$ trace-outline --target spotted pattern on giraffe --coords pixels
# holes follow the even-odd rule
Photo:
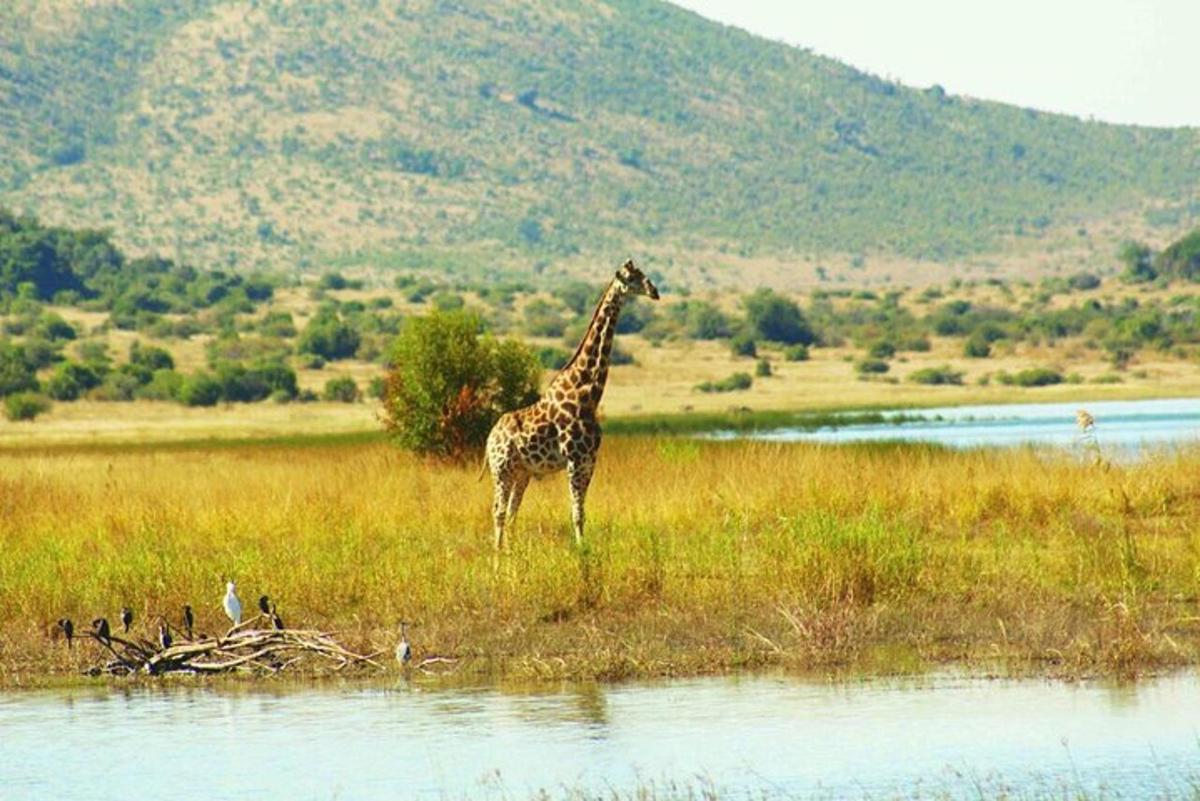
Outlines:
[[[506,526],[512,525],[530,480],[567,470],[572,509],[572,520],[576,542],[582,544],[584,532],[584,506],[602,436],[596,414],[605,386],[617,320],[625,301],[638,294],[657,301],[660,295],[651,281],[629,260],[622,265],[599,300],[587,330],[574,355],[551,382],[544,397],[529,406],[502,415],[490,431],[485,455],[494,485],[493,514],[496,550],[504,549]]]

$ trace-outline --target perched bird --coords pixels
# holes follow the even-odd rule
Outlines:
[[[269,600],[267,595],[261,595],[258,600],[258,607],[263,615],[269,615],[271,610]]]
[[[130,627],[134,618],[133,611],[127,606],[122,608],[121,613],[121,621],[123,625],[124,633],[128,633]]]
[[[397,661],[401,668],[405,668],[411,660],[411,647],[407,639],[406,631],[407,623],[402,621],[400,624],[401,638],[395,649],[395,656]]]
[[[111,641],[111,636],[109,623],[106,618],[100,617],[92,621],[93,630],[98,639],[107,644]]]
[[[270,614],[273,628],[277,630],[283,630],[285,627],[281,617],[278,615],[275,604],[271,604]]]
[[[57,625],[62,631],[65,637],[68,647],[71,648],[74,631],[73,622],[67,618],[62,618],[57,621]]]
[[[194,615],[191,605],[185,605],[183,612],[183,619],[188,638],[190,641],[193,637]]]
[[[236,594],[236,583],[231,580],[227,582],[227,590],[223,600],[223,607],[226,614],[236,627],[241,622],[242,608],[240,600]]]
[[[162,649],[165,650],[171,647],[173,640],[166,623],[162,622],[159,627],[159,642]]]

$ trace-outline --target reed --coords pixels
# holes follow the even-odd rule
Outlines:
[[[531,486],[511,537],[511,551],[496,561],[491,548],[488,481],[477,481],[478,467],[429,464],[372,439],[7,449],[0,455],[0,682],[12,686],[74,673],[89,660],[54,637],[56,619],[85,622],[129,604],[136,611],[135,630],[148,639],[160,614],[175,623],[185,602],[196,608],[198,630],[215,632],[222,624],[223,577],[234,576],[246,599],[268,592],[290,624],[336,631],[340,640],[364,653],[393,647],[397,620],[411,620],[415,657],[452,656],[459,671],[515,678],[606,678],[710,672],[769,665],[795,669],[897,671],[953,660],[1024,672],[1129,674],[1196,662],[1200,656],[1200,452],[1193,450],[1125,467],[1024,450],[959,452],[928,446],[829,446],[629,436],[606,440],[589,501],[588,543],[572,546],[565,484],[561,476]]]

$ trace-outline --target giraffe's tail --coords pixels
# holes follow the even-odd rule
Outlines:
[[[488,460],[486,452],[485,453],[482,462],[480,471],[477,477],[477,482],[481,481],[487,471],[488,465]]]

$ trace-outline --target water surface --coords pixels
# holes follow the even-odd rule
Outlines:
[[[1124,454],[1200,443],[1200,398],[1183,399],[982,405],[895,411],[896,422],[827,427],[815,430],[787,428],[755,433],[746,436],[781,441],[854,442],[880,440],[898,440],[930,442],[956,447],[1037,445],[1057,447],[1081,447],[1080,431],[1076,423],[1076,410],[1085,409],[1096,419],[1095,438],[1102,451]]]
[[[972,679],[952,676],[833,685],[770,677],[706,679],[613,686],[571,686],[522,694],[492,689],[429,691],[408,685],[237,692],[187,688],[0,694],[0,799],[96,800],[141,798],[202,799],[279,798],[284,799],[525,798],[542,789],[560,795],[564,788],[627,791],[652,783],[708,784],[738,798],[752,791],[769,797],[820,798],[936,794],[978,798],[978,785],[1041,796],[1068,788],[1115,797],[1185,794],[1200,777],[1200,679],[1190,673],[1129,686]]]

